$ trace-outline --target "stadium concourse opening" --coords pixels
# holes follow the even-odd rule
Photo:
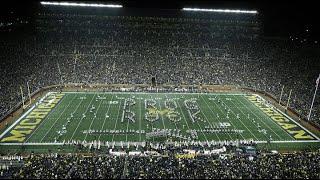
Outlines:
[[[153,76],[151,78],[151,86],[154,87],[156,86],[156,78],[157,77]]]
[[[0,89],[0,178],[75,179],[104,178],[129,179],[276,179],[283,178],[320,179],[320,101],[318,91],[320,80],[319,41],[314,12],[300,4],[295,8],[288,8],[286,3],[270,4],[259,1],[250,5],[220,1],[220,5],[207,1],[191,1],[171,2],[177,7],[173,7],[153,1],[147,1],[140,7],[133,1],[79,1],[75,2],[49,1],[36,2],[30,5],[26,1],[12,5],[3,4],[0,8],[0,68],[1,72]]]

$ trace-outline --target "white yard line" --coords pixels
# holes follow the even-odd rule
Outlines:
[[[226,116],[225,112],[222,110],[221,109],[219,105],[215,103],[217,102],[213,101],[214,105],[220,110],[218,111],[221,111],[224,116]],[[234,122],[229,120],[230,124],[233,124],[231,125],[235,128],[237,127],[232,123]],[[243,135],[241,134],[243,133],[239,133],[242,138],[245,139]],[[221,121],[219,120],[218,120],[219,122]],[[211,102],[210,100],[209,103]]]
[[[118,100],[120,101],[119,104],[117,116],[115,125],[113,130],[117,130],[116,129],[118,122],[120,111],[121,108],[122,110],[121,105],[122,99]],[[115,134],[113,134],[112,139],[111,143],[112,142],[113,142]]]
[[[68,91],[66,92],[62,92],[65,93],[73,93],[84,94],[82,93],[87,94],[100,94],[104,93],[115,94],[142,94],[146,95],[147,93],[147,95],[154,94],[202,94],[203,96],[203,93],[198,93],[182,92],[166,92],[160,93],[144,92],[78,92],[72,91]],[[244,93],[205,93],[211,95],[211,94],[216,95],[242,95],[240,96],[244,95],[248,95]]]
[[[84,99],[80,99],[82,100],[80,102],[72,113],[73,114],[77,111]],[[75,119],[75,118],[74,117],[74,119]]]
[[[304,130],[306,131],[316,139],[320,141],[320,138],[319,137],[315,135],[307,129],[298,123],[293,119],[284,113],[280,110],[278,108],[274,107],[277,111],[286,117],[300,127]],[[264,98],[257,94],[253,94],[259,96],[265,103],[266,101]],[[266,103],[265,104],[268,106]]]
[[[162,114],[158,115],[161,117],[164,129],[166,129],[164,121],[163,116]],[[160,113],[161,111],[161,104],[157,102],[157,103],[159,107]],[[157,96],[156,95],[156,97],[157,97]],[[160,102],[161,102],[161,101],[160,100]]]
[[[257,141],[258,139],[254,134],[253,132],[252,134],[252,131],[242,122],[241,117],[239,120],[242,125],[250,132]],[[226,104],[228,103],[224,103],[230,110],[235,116],[237,115],[232,111],[232,109]]]
[[[51,111],[47,114],[43,120],[36,128],[25,141],[26,142],[32,137],[39,128],[39,127],[45,123],[48,118],[47,118],[54,110],[62,101],[63,98],[59,100],[59,101],[53,109],[51,109]],[[53,101],[53,100],[54,99],[50,100]],[[52,94],[51,92],[50,94]]]
[[[258,120],[261,122],[270,130],[277,136],[278,136],[279,139],[283,139],[272,129],[274,128],[272,128],[261,119],[253,112],[251,108],[247,108],[249,107],[247,106],[240,100],[238,100],[235,96],[236,101],[239,102],[240,102],[240,104],[244,105],[244,107],[250,111],[252,115],[254,115],[257,119]],[[250,105],[258,108],[258,107],[252,104],[245,96],[244,99],[245,99],[249,102],[250,102]],[[259,108],[259,112],[261,113],[269,119],[271,117],[269,117],[261,111],[260,110]],[[240,110],[242,109],[239,109],[242,113],[244,116],[245,117],[247,116]],[[292,136],[289,137],[292,138]]]
[[[196,122],[202,133],[205,138],[207,143],[209,143],[209,142],[206,136],[198,122],[197,120]],[[180,106],[180,103],[177,103],[185,120],[187,122],[185,117]],[[175,97],[176,97],[176,96],[175,95]],[[189,126],[188,127],[189,129]]]
[[[110,110],[111,103],[109,103],[107,111],[105,115],[104,121],[102,126],[101,129],[102,131],[104,128],[104,127],[107,117],[106,115],[109,113],[109,108]],[[111,100],[109,102],[113,101],[113,99],[114,95],[112,94]],[[98,141],[100,141],[101,134],[99,134]]]
[[[139,97],[139,101],[140,101],[139,106],[139,114],[140,112],[139,116],[140,114],[139,118],[140,116],[139,123],[139,140],[140,142],[142,138],[141,136],[142,132],[141,134],[141,122],[143,119],[142,115],[141,117],[142,111],[141,113],[142,109],[142,105],[141,107],[142,101],[142,99],[140,99],[142,97]]]
[[[13,145],[11,146],[24,145],[38,145],[42,146],[51,145],[58,145],[60,146],[65,144],[63,143],[33,143],[29,142],[27,143],[0,143],[0,146],[9,146]],[[318,140],[300,140],[298,141],[272,141],[269,143],[275,143],[273,144],[280,143],[319,143],[320,141]],[[144,141],[141,141],[137,142],[130,142],[133,144],[141,144],[145,143]],[[263,143],[267,143],[267,141],[254,141],[259,144]]]
[[[179,102],[177,102],[177,104],[179,108],[184,120],[188,128],[188,130],[190,131],[190,128],[188,123],[183,113],[182,108],[180,107],[180,103]],[[175,98],[177,97],[174,95]],[[178,101],[178,100],[177,100]]]
[[[271,143],[305,143],[312,142],[316,143],[320,142],[320,138],[315,135],[307,129],[298,123],[290,117],[278,109],[276,109],[277,111],[286,117],[300,127],[306,131],[315,138],[318,140],[307,140],[279,141],[271,141]],[[37,106],[35,105],[34,105],[27,111],[16,121],[7,129],[0,135],[0,140],[4,136],[13,128],[26,116]],[[9,145],[63,145],[63,143],[37,143],[25,142],[23,143],[0,143],[0,146]],[[151,93],[143,92],[103,92],[106,94],[112,94],[112,100],[113,98],[113,94],[149,94]],[[247,94],[222,93],[221,93],[208,93],[206,94],[213,95],[236,95],[234,96],[240,95],[242,96]],[[102,94],[102,92],[62,92],[64,93],[85,94]],[[201,93],[189,93],[173,92],[171,93],[161,93],[164,94],[174,94],[174,96],[177,94],[203,94]],[[179,103],[178,104],[178,105],[186,123],[190,131],[190,129],[188,123],[185,118]],[[41,102],[42,101],[49,95],[54,92],[48,92],[45,96],[41,98]],[[141,116],[142,110],[140,107],[140,117],[141,117],[139,125],[140,131],[141,129],[141,122],[142,118]],[[266,141],[255,141],[258,143],[266,143]],[[260,95],[256,94],[254,94],[260,97],[261,99],[265,101]],[[103,129],[104,128],[106,117],[105,119],[102,128]],[[140,141],[135,143],[141,143],[141,133],[140,136]],[[75,111],[78,109],[81,103],[79,103],[79,104]],[[110,103],[107,112],[109,112],[110,107]],[[218,106],[219,110],[221,111],[220,107]],[[117,124],[117,122],[116,121],[115,128]],[[100,139],[100,135],[99,135],[99,141]],[[142,102],[140,99],[140,103]],[[119,116],[119,111],[118,114]],[[76,132],[75,130],[74,133]],[[112,139],[113,140],[114,136]]]
[[[68,110],[68,108],[73,101],[75,98],[76,100],[76,96],[75,94],[73,98],[63,110],[60,114],[59,116],[55,121],[50,128],[46,133],[45,136],[44,135],[40,141],[41,143],[43,140],[48,134],[52,129],[56,123],[62,116],[62,115],[67,108]],[[38,128],[43,124],[44,123],[41,123]]]
[[[27,115],[36,107],[35,105],[33,106],[27,111],[14,123],[7,129],[1,134],[0,139],[7,133],[15,126]]]
[[[153,123],[156,121],[152,122],[147,121],[147,124],[151,124],[151,132],[153,129]],[[154,137],[152,137],[152,141],[154,142]],[[147,111],[149,109],[144,109]],[[147,99],[150,99],[151,95],[150,97]],[[146,108],[146,107],[145,106],[145,108]]]
[[[19,119],[14,122],[16,123],[14,123],[0,135],[0,139],[2,139],[5,134],[7,133],[15,126],[27,115],[36,107],[38,106],[34,105],[30,108],[30,109],[23,114]],[[46,97],[52,93],[53,92],[48,92],[45,96],[40,99],[37,103],[43,101]]]
[[[177,127],[177,123],[175,122],[170,122],[174,124],[176,129],[180,129]],[[166,96],[168,95],[165,95],[166,99],[170,99]],[[170,121],[170,120],[169,119],[169,121]]]
[[[100,102],[96,111],[96,115],[97,115],[100,107],[102,103],[103,99],[100,99]],[[96,117],[94,117],[90,124],[89,129],[90,130],[94,121],[95,121]],[[88,135],[88,133],[86,133],[84,140],[86,140],[86,139]]]
[[[277,126],[280,126],[272,119],[271,118],[271,117],[270,117],[263,112],[260,108],[253,104],[255,106],[259,109],[259,111],[269,118],[270,118],[271,121]],[[291,139],[297,140],[291,136],[286,130],[284,130],[289,137],[290,135]],[[245,98],[248,102],[252,103],[253,102],[249,101],[249,99]],[[267,107],[271,107],[266,105],[268,104],[265,103],[263,104]]]
[[[78,124],[71,137],[69,140],[70,142],[72,140],[74,136],[77,131],[77,130],[79,127],[81,123],[84,118],[85,117],[82,117]],[[92,102],[96,95],[96,93],[92,98],[88,106],[87,107],[85,112],[84,113],[86,114]]]
[[[213,116],[212,117],[216,116],[215,115],[214,113],[204,98],[203,95],[201,97],[207,106],[210,111],[211,111]],[[212,128],[212,124],[211,123],[206,116],[205,113],[202,114],[206,117],[207,121],[210,125]],[[233,140],[230,134],[228,133],[227,133],[231,140]],[[220,140],[220,139],[216,132],[215,133],[215,134],[218,138],[219,142]],[[220,123],[221,123],[218,117],[217,119],[219,122]]]
[[[126,133],[126,143],[128,140],[128,132],[127,134],[129,125],[129,119],[127,119],[127,124],[126,131],[125,135]],[[130,111],[130,107],[129,105],[129,109]],[[125,110],[124,108],[123,111]],[[124,118],[123,116],[122,118]]]

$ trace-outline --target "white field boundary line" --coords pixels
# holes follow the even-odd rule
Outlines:
[[[179,107],[182,117],[183,115],[183,118],[187,126],[189,131],[190,131],[190,127],[182,111],[182,109],[179,102],[179,98],[177,98],[174,94],[174,98],[175,98],[177,102],[177,107],[178,105],[177,110]]]
[[[299,140],[291,141],[270,141],[270,143],[297,143],[316,142],[320,142],[320,138],[318,137],[302,126],[294,120],[285,114],[277,108],[273,106],[276,110],[292,121],[300,127],[307,131],[310,134],[316,138],[317,140]],[[0,146],[5,145],[63,145],[63,143],[32,143],[28,142],[30,143],[0,143]],[[37,106],[35,105],[34,105],[26,112],[13,124],[5,131],[0,135],[0,139],[18,123],[31,111]],[[49,95],[54,92],[49,92],[37,102],[42,101]],[[65,93],[89,93],[87,92],[62,92]],[[265,143],[268,141],[254,141],[257,143]],[[247,95],[245,94],[225,94],[226,95]],[[253,94],[251,95],[256,95],[260,97],[262,100],[267,101],[259,95],[257,94]],[[224,95],[224,94],[214,93],[206,93],[209,94],[213,94]],[[120,94],[125,93],[129,93],[127,92],[117,92]],[[166,93],[169,94],[180,94],[178,93]],[[148,94],[150,93],[139,93],[141,94]],[[194,94],[192,93],[183,93],[186,94]],[[139,143],[144,142],[142,141],[140,142],[136,142],[134,143]],[[111,94],[116,93],[114,92],[110,92]],[[138,93],[140,92],[131,92],[134,93]],[[198,93],[196,94],[200,94],[202,93]],[[90,92],[93,93],[95,92]],[[268,106],[266,103],[265,104]]]
[[[76,95],[68,104],[68,106],[64,108],[60,115],[58,117],[55,121],[51,126],[50,128],[46,133],[41,139],[40,141],[41,143],[46,136],[47,138],[47,136],[52,129],[56,124],[58,120],[62,117],[62,115],[65,111],[70,105],[76,97]],[[31,136],[29,136],[29,138],[25,141],[27,142]],[[37,128],[36,130],[40,127],[41,123]],[[58,102],[62,102],[62,98],[61,100]]]
[[[118,121],[120,113],[121,108],[122,104],[121,106],[122,99],[119,99],[120,103],[119,101],[118,113],[117,111],[117,116],[114,128],[113,130],[116,130],[118,123]],[[112,136],[112,142],[113,142],[115,135],[114,133]],[[125,103],[124,101],[123,103]]]
[[[13,145],[11,146],[20,145],[38,145],[42,146],[51,145],[64,145],[64,143],[33,143],[29,142],[27,143],[0,143],[0,146],[8,146]]]
[[[250,132],[251,136],[252,134],[253,136],[257,141],[258,139],[255,135],[255,133],[252,133],[252,132],[241,119],[241,118],[237,121],[240,122],[244,127],[245,128],[249,131],[247,132]],[[232,107],[231,109],[227,103],[224,103],[226,102],[222,100],[223,103],[229,108],[231,113],[233,113],[236,117],[236,113],[232,110]]]
[[[281,139],[281,138],[267,123],[262,119],[257,116],[256,113],[253,112],[251,108],[247,108],[249,107],[247,106],[239,99],[238,100],[235,96],[235,100],[240,103],[238,103],[237,104],[241,104],[250,111],[253,116],[257,117],[257,120],[261,120],[259,121],[263,123],[261,124],[263,124],[277,136],[278,136],[279,139]],[[271,118],[269,117],[264,113],[261,111],[259,111],[268,118]],[[241,109],[239,108],[238,108],[242,113],[244,116],[245,118],[245,115]],[[290,135],[289,133],[289,137],[293,139],[295,139]],[[245,97],[244,97],[246,101],[247,99],[249,103],[250,101]],[[252,124],[257,127],[257,125],[253,123]],[[235,105],[236,105],[236,103],[231,102]],[[278,127],[279,125],[275,123]],[[281,128],[280,126],[281,130],[284,130]],[[253,106],[256,107],[258,106]]]
[[[142,132],[141,131],[141,122],[143,118],[142,115],[142,99],[139,99],[140,103],[139,101],[139,118],[140,116],[139,123],[139,132]],[[142,137],[141,133],[139,133],[139,140],[140,142],[142,138],[141,135]]]
[[[212,117],[216,116],[214,114],[214,113],[209,105],[206,101],[202,95],[201,97],[202,99],[205,103],[208,108],[212,114]],[[213,127],[211,123],[205,114],[204,112],[203,114],[207,120],[207,122],[211,125],[209,126]],[[231,140],[233,140],[232,136],[228,133],[227,133]],[[216,132],[215,133],[215,134],[218,138],[219,142],[220,140],[220,139]],[[215,118],[217,119],[219,123],[221,123],[220,120],[220,118]]]
[[[62,146],[60,145],[65,145],[67,146],[71,144],[63,143],[33,143],[29,142],[27,143],[0,143],[0,146],[8,146],[25,145],[37,145],[42,146],[53,145]],[[280,143],[319,143],[319,141],[317,140],[302,140],[300,141],[270,141],[270,143],[275,143],[273,144]],[[133,142],[131,141],[128,143],[135,144],[145,143],[145,141],[141,141]],[[258,144],[262,144],[267,143],[267,141],[253,141]],[[208,143],[204,141],[203,141],[199,142],[202,143]],[[220,141],[213,141],[218,143]],[[211,141],[210,141],[209,142],[213,142]]]
[[[68,140],[71,141],[72,141],[74,136],[76,133],[81,123],[85,117],[82,117],[78,123],[76,129],[74,130],[72,135],[70,139]],[[94,98],[95,98],[96,94],[92,97],[92,98],[86,109],[86,111],[82,114],[87,114],[88,111],[90,106],[91,105]],[[75,112],[77,111],[80,105],[80,102],[79,105]]]
[[[109,113],[109,110],[111,105],[109,102],[108,106],[105,116],[102,126],[100,130],[103,130],[104,128],[108,113]],[[114,95],[112,93],[111,100],[109,101],[113,101],[113,99]],[[98,141],[100,141],[101,133],[98,138]]]
[[[102,99],[101,99],[97,109],[95,113],[96,114],[97,114],[103,101]],[[92,120],[89,127],[89,130],[91,130],[92,125],[95,120],[96,118],[97,120],[96,115]],[[83,141],[85,141],[88,135],[88,134],[87,132]]]
[[[210,105],[211,103],[212,107],[214,103],[214,107],[215,105],[219,110],[220,111],[222,112],[222,115],[226,116],[226,113],[220,108],[219,104],[218,104],[214,101],[209,100],[208,102],[210,102],[208,104]],[[229,120],[229,121],[232,125],[233,126],[235,127],[233,128],[238,128],[233,124],[237,124],[234,122]],[[241,132],[240,135],[243,139],[245,139],[243,135],[242,134]],[[219,122],[221,121],[219,120],[218,120]],[[219,119],[221,118],[216,118]],[[212,103],[213,101],[213,104]]]
[[[67,91],[63,91],[63,93],[73,93],[84,94],[82,93],[89,94],[105,94],[103,93],[110,94],[192,94],[209,95],[213,95],[211,94],[218,95],[248,95],[245,93],[214,93],[199,93],[183,92],[169,92],[167,93],[163,92],[158,93],[152,92],[97,92],[93,91],[87,92],[81,92]]]
[[[272,106],[279,112],[287,118],[293,122],[304,130],[306,131],[315,138],[316,138],[318,142],[320,142],[320,138],[318,137],[307,129],[298,123],[290,117],[274,106]],[[264,98],[257,94],[253,94],[253,95],[257,95],[258,96],[265,102],[267,101],[264,99]],[[268,103],[264,103],[266,106],[271,107],[271,106],[271,105],[266,104]],[[310,141],[312,141],[311,139]]]
[[[206,141],[207,144],[209,142],[207,137],[206,136],[206,135],[203,131],[203,130],[200,125],[198,121],[197,120],[191,124],[194,125],[195,123],[196,122],[202,133]],[[178,103],[178,105],[182,114],[185,119],[186,123],[187,121],[183,113],[182,109],[180,105],[180,103]],[[177,98],[175,94],[174,96],[176,98]]]
[[[166,129],[165,123],[163,117],[164,116],[160,114],[160,115],[164,129]],[[162,101],[158,102],[157,100],[157,103],[159,107],[160,113],[161,111],[161,106],[160,102]],[[154,97],[157,98],[158,98],[158,96]],[[161,97],[161,99],[162,99],[162,98]]]
[[[29,136],[24,142],[28,142],[29,140],[40,127],[40,126],[44,124],[44,122],[48,121],[48,118],[52,112],[56,109],[57,105],[58,105],[63,101],[61,100],[65,97],[63,96],[59,101],[54,107],[54,108],[50,110],[50,111],[45,117],[43,121],[41,121],[41,122],[33,132],[32,130],[32,132]],[[42,137],[40,141],[41,143],[44,137]],[[51,128],[50,129],[51,131]]]
[[[127,123],[126,130],[128,133],[129,126],[129,119],[127,119]],[[125,109],[123,109],[123,112],[122,119],[124,119]],[[127,132],[126,135],[126,143],[128,140],[128,134]],[[126,98],[125,100],[124,107],[126,104]],[[129,109],[130,111],[130,106],[128,107]]]
[[[175,129],[180,129],[177,127],[177,123],[175,122],[173,122],[169,120],[171,124],[172,122],[175,126]],[[169,99],[167,95],[164,96],[166,97],[164,98]]]
[[[49,92],[43,97],[34,105],[27,111],[14,123],[6,130],[0,135],[0,139],[2,139],[4,135],[5,135],[14,127],[27,115],[36,107],[38,106],[40,101],[42,101],[51,94],[53,93],[51,92]]]
[[[201,114],[205,117],[206,121],[210,126],[211,127],[213,127],[210,121],[202,110],[201,109]],[[212,111],[208,105],[205,101],[202,95],[199,99],[198,97],[197,100],[202,100],[200,99],[201,97],[206,104],[209,110],[212,112]],[[216,132],[213,134],[215,134],[219,141],[220,141],[220,139]],[[231,135],[228,133],[228,136],[232,139]],[[220,120],[218,118],[218,120],[220,124]],[[214,115],[212,117],[215,115],[212,113]]]

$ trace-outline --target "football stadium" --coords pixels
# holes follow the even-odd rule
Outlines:
[[[28,7],[32,13],[24,17],[8,7],[8,15],[1,19],[0,34],[0,47],[2,78],[0,85],[0,178],[38,178],[55,179],[59,178],[168,179],[207,179],[211,178],[230,179],[320,178],[320,99],[317,93],[320,80],[319,45],[312,33],[316,31],[314,26],[306,26],[302,34],[276,35],[268,33],[267,11],[263,8],[254,9],[249,3],[239,9],[214,8],[218,3],[181,2],[178,7],[173,8],[163,4],[143,4],[150,7],[140,7],[138,2],[71,2],[39,1]]]

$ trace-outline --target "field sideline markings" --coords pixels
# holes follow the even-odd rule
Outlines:
[[[204,95],[200,96],[207,106],[210,112],[211,111],[213,115],[212,117],[214,117],[214,115],[212,111],[205,100],[204,100],[203,96]],[[204,114],[202,110],[201,113],[202,115],[203,113],[203,115],[207,120],[206,121],[211,125],[209,126],[213,127],[210,121],[207,117],[205,113]],[[220,142],[220,139],[217,133],[218,132],[214,132],[214,133],[217,137]],[[232,139],[229,133],[227,133],[230,138]],[[221,121],[217,118],[219,122]]]
[[[260,122],[261,122],[265,125],[277,136],[281,139],[282,139],[282,137],[274,131],[272,127],[270,127],[267,123],[262,120],[253,112],[251,108],[246,108],[250,110],[248,111],[251,111],[254,116],[258,118]],[[244,97],[245,101],[247,101],[250,105],[251,106],[255,107],[259,109],[259,113],[262,114],[263,114],[263,116],[267,117],[268,120],[270,120],[270,117],[265,114],[265,113],[261,111],[261,109],[256,106],[251,102],[246,98],[248,97]],[[283,129],[277,124],[272,120],[276,125],[278,127],[283,131]],[[291,135],[286,132],[289,136],[290,138],[295,140]],[[239,100],[238,100],[241,104],[245,105],[244,103]]]
[[[128,142],[128,135],[129,123],[129,119],[127,119],[127,123],[126,132],[126,142]],[[123,115],[124,117],[125,110],[124,108],[123,111]],[[127,98],[128,97],[125,97],[125,103]],[[128,107],[130,111],[130,106],[128,106]],[[129,97],[130,98],[134,99],[131,97],[133,96]],[[123,116],[122,118],[124,118]],[[135,123],[135,122],[134,121],[134,123]]]
[[[104,121],[102,125],[101,130],[105,129],[104,128],[105,123],[107,118],[107,114],[109,113],[109,108],[110,110],[111,103],[109,103],[107,111],[105,115]],[[114,95],[112,93],[111,100],[108,102],[113,101],[113,99]],[[100,141],[101,134],[99,134],[98,141]],[[111,117],[110,118],[111,120]]]
[[[253,132],[243,123],[241,119],[238,120],[242,123],[240,124],[243,124],[246,129],[252,134],[254,138],[256,138],[257,141],[259,139],[253,134],[255,133],[251,133]],[[225,103],[225,104],[235,116],[236,116],[236,115],[233,110],[229,107],[227,103]]]
[[[38,145],[42,146],[51,145],[60,145],[58,146],[64,145],[69,146],[64,143],[35,143],[28,142],[24,143],[0,143],[0,146],[9,146],[13,145],[11,146],[24,145]],[[319,143],[319,141],[317,140],[302,140],[300,141],[296,140],[294,141],[270,141],[270,143],[275,143],[273,144],[280,143]],[[258,144],[264,143],[267,143],[267,141],[253,141]],[[144,141],[139,141],[137,142],[131,142],[134,143],[144,143]],[[203,142],[205,141],[200,141]]]
[[[80,102],[72,113],[73,114],[77,111],[84,99],[80,99],[82,100]],[[74,119],[78,119],[76,118],[74,117]],[[78,97],[77,94],[76,96]],[[72,121],[71,120],[71,122],[72,122]]]
[[[202,99],[207,106],[208,108],[211,112],[214,118],[215,115],[211,108],[210,107],[207,102],[204,98],[205,97],[201,96]],[[227,133],[231,140],[233,140],[230,134],[228,133]],[[203,114],[206,118],[207,119],[208,119],[206,115],[203,113]],[[220,141],[219,135],[218,137],[217,133],[215,133],[217,136]],[[221,122],[219,119],[219,118],[216,119],[219,121],[220,124]],[[208,121],[211,126],[212,128],[212,124]],[[219,109],[221,108],[219,107],[218,107]],[[232,122],[231,124],[233,125]]]
[[[143,98],[139,97],[139,102],[140,100],[139,105],[139,117],[140,115],[139,124],[139,133],[140,131],[139,136],[139,141],[141,141],[141,133],[142,135],[141,130],[141,122],[144,118],[141,116],[142,112],[142,105],[141,107],[142,103],[142,99]]]
[[[163,115],[160,113],[160,116],[162,120],[162,122],[164,129],[166,129],[166,127],[165,127],[165,123],[164,123]],[[160,100],[160,102],[156,101],[159,107],[159,109],[161,113],[161,100]],[[158,96],[155,97],[158,98]],[[155,94],[158,95],[158,94]],[[151,97],[150,97],[151,98]],[[162,98],[161,99],[162,99]]]
[[[70,142],[72,140],[75,134],[81,123],[85,117],[82,117],[78,124],[71,137],[69,140]],[[92,98],[86,109],[87,110],[83,113],[86,114],[93,100],[96,95],[96,93]],[[80,103],[79,104],[80,106]]]
[[[218,104],[214,101],[213,100],[214,105],[221,111],[224,116],[226,116],[226,113],[222,110],[221,109],[219,105],[220,104]],[[236,127],[233,122],[235,122],[233,120],[229,120],[229,121],[234,127],[235,129]],[[243,139],[243,140],[247,139],[241,134],[243,133],[239,133],[240,135]],[[219,122],[221,121],[219,120],[218,120]],[[209,103],[211,102],[210,100]]]
[[[168,123],[173,123],[175,125],[175,129],[179,129],[177,126],[177,123],[175,122],[173,122],[169,120],[170,122]],[[167,97],[169,96],[165,95],[165,99],[166,97],[165,101],[168,99],[171,99]],[[181,130],[182,129],[180,129],[180,130]]]
[[[276,110],[289,119],[300,127],[307,131],[310,134],[314,136],[317,140],[305,140],[285,141],[271,141],[271,143],[290,143],[309,142],[319,142],[320,139],[315,135],[309,131],[309,130],[302,126],[290,117],[282,112],[282,111],[275,107],[276,109]],[[33,105],[28,111],[23,114],[20,118],[5,131],[1,134],[0,139],[18,123],[37,106],[35,105]],[[0,143],[0,145],[36,145],[34,144],[45,145],[49,144],[52,145],[57,145],[62,143],[30,143],[24,142],[26,143]],[[173,94],[200,94],[198,93],[182,93],[176,92],[178,93],[170,93]],[[222,95],[233,95],[231,94],[227,94],[213,93],[209,93],[207,94]],[[46,98],[48,95],[52,93],[53,92],[48,92],[42,99],[42,100]],[[151,94],[149,93],[144,93],[130,92],[128,93],[147,94]],[[121,92],[116,93],[119,94],[125,94],[127,93]],[[74,92],[74,94],[80,94],[81,92]],[[258,96],[265,101],[260,95],[254,94]],[[84,95],[86,93],[90,94],[92,93],[84,92],[83,91]],[[237,95],[247,95],[245,94],[234,94]],[[266,142],[264,141],[255,141],[258,142]],[[108,92],[107,92],[107,94],[112,94]],[[70,93],[68,92],[62,92],[65,93]]]
[[[205,138],[207,143],[209,143],[209,142],[205,134],[202,130],[202,129],[197,120],[196,121],[196,122],[202,133]],[[178,104],[179,105],[182,115],[183,113],[179,102]],[[185,118],[184,114],[183,117]],[[176,97],[176,96],[175,95],[175,97]],[[179,99],[180,99],[180,98],[179,97]]]
[[[97,115],[103,100],[104,99],[100,99],[100,102],[98,107],[96,111],[96,114]],[[96,118],[97,117],[95,116],[91,122],[89,128],[90,131],[92,126],[92,125]],[[84,140],[85,141],[88,135],[88,133],[86,133]]]
[[[102,93],[111,94],[142,94],[146,95],[153,94],[198,94],[203,95],[205,94],[204,93],[198,93],[186,92],[167,92],[169,93],[163,92],[158,93],[150,92],[110,92],[101,92],[97,91],[83,92],[69,91],[65,91],[62,93],[69,93],[86,94],[104,94]],[[216,95],[238,95],[242,96],[243,95],[248,95],[245,93],[205,93],[206,94],[211,95],[211,94]]]
[[[48,134],[52,129],[56,123],[62,116],[62,115],[67,108],[68,107],[70,106],[71,102],[73,102],[73,100],[74,100],[76,96],[68,103],[68,106],[63,109],[63,110],[55,121],[50,128],[42,138],[41,138],[40,142],[44,141],[43,140]],[[40,125],[44,123],[42,123],[37,127],[36,131],[40,126],[42,126]],[[49,118],[49,116],[45,117],[48,118]],[[27,141],[31,136],[26,140]],[[62,98],[61,101],[59,102],[62,102]]]
[[[319,141],[320,141],[320,138],[314,134],[304,127],[298,123],[290,117],[284,113],[276,107],[273,106],[276,110],[286,117],[290,120],[292,121],[297,125],[306,131]],[[266,100],[258,94],[253,94],[258,96],[265,102],[266,102]],[[265,103],[266,104],[266,106],[270,107],[270,106]]]
[[[180,110],[184,120],[187,126],[189,131],[190,131],[190,128],[188,123],[182,111],[182,109],[179,102],[179,99],[177,99],[178,103],[177,104]],[[175,94],[174,97],[176,98]]]
[[[17,120],[6,130],[1,134],[0,139],[2,139],[2,137],[16,125],[28,114],[36,107],[40,104],[36,104],[34,105],[27,111]],[[41,101],[42,101],[51,94],[52,94],[52,92],[48,92],[45,96],[40,99],[37,103]]]
[[[262,118],[260,118],[253,112],[251,108],[246,108],[250,110],[248,111],[251,111],[254,116],[256,116],[259,120],[261,122],[266,126],[277,136],[281,139],[282,139],[281,136],[280,136],[275,132],[274,132],[272,128],[262,120],[260,119]],[[235,97],[236,101],[238,101],[243,105],[245,104],[243,102],[239,100]],[[244,116],[245,117],[246,116],[241,109],[239,109]],[[249,105],[254,105],[252,103]],[[232,102],[234,105],[236,104]],[[245,99],[247,98],[245,97],[244,97]],[[268,115],[267,117],[269,118]],[[290,137],[292,138],[291,135]],[[245,107],[247,107],[246,105]]]
[[[115,125],[113,130],[117,130],[116,129],[118,122],[120,111],[122,106],[121,105],[122,99],[118,100],[120,101],[119,104],[117,116]],[[113,142],[115,134],[113,134],[112,137],[112,141],[110,142]]]
[[[278,134],[275,132],[274,131],[272,127],[271,127],[262,120],[253,112],[251,108],[246,108],[249,109],[251,111],[254,116],[255,116],[264,124],[275,134],[281,139],[283,138]],[[250,104],[250,106],[256,107],[258,108],[260,113],[267,117],[268,120],[271,120],[269,119],[270,117],[266,115],[266,114],[261,111],[261,109],[256,106],[251,102],[246,98],[248,97],[243,97],[245,100],[246,101]],[[244,105],[246,105],[243,102],[239,100],[240,103]],[[289,136],[290,138],[295,140],[290,134]],[[275,123],[278,128],[279,126],[279,125]],[[282,130],[284,130],[281,127],[279,128]]]

